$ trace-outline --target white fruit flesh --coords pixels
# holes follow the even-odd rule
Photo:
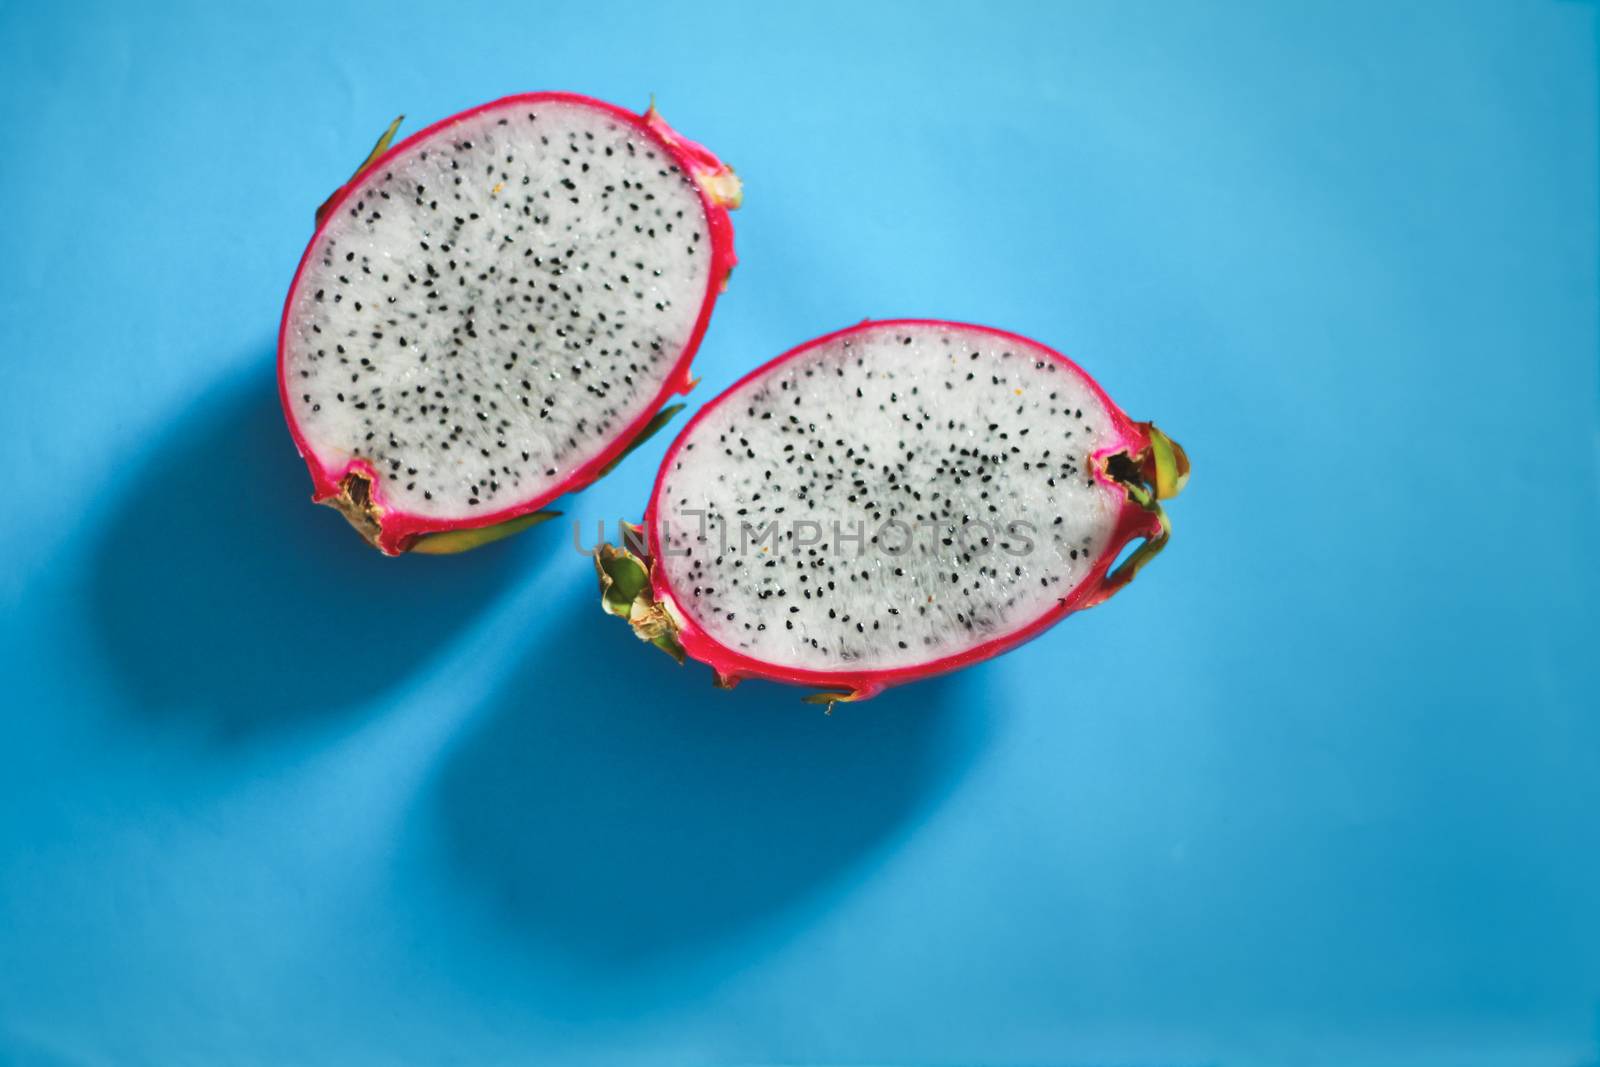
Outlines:
[[[1088,575],[1093,562],[1107,549],[1122,506],[1123,492],[1091,475],[1088,457],[1119,442],[1108,410],[1077,372],[1048,351],[1004,334],[945,324],[888,323],[844,334],[792,357],[724,396],[696,423],[674,453],[655,500],[662,568],[677,608],[721,645],[768,664],[814,671],[897,669],[942,659],[1019,630],[1047,613]]]
[[[692,334],[707,292],[713,240],[695,185],[650,134],[606,111],[569,101],[496,106],[442,128],[366,174],[317,236],[289,302],[283,372],[291,413],[307,446],[329,471],[363,460],[376,473],[386,506],[431,519],[469,520],[544,496],[605,451],[661,393]]]

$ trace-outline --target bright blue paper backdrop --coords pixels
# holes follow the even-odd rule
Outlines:
[[[1595,1064],[1600,987],[1600,724],[1597,720],[1597,11],[1587,3],[638,4],[306,3],[88,6],[0,2],[4,514],[0,521],[4,680],[0,750],[0,1061],[33,1065],[479,1063]],[[379,559],[308,495],[276,406],[271,365],[279,305],[317,206],[398,110],[418,126],[490,97],[533,88],[571,89],[642,108],[653,92],[668,119],[739,167],[749,196],[736,221],[742,262],[700,353],[698,402],[790,344],[869,316],[928,315],[988,322],[1033,335],[1077,357],[1134,416],[1160,418],[1196,462],[1172,548],[1125,594],[996,663],[825,717],[775,686],[713,692],[704,668],[677,669],[598,615],[590,571],[560,524],[460,560]],[[586,523],[639,513],[663,440],[565,508]]]

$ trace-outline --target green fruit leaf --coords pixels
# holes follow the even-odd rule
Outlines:
[[[404,114],[394,119],[379,138],[373,148],[347,181],[333,192],[315,212],[315,221],[319,226],[334,201],[347,186],[369,168],[391,145],[404,119]]]
[[[372,165],[391,145],[404,119],[404,114],[395,118],[380,137],[366,158],[353,174],[351,178],[357,177]]]
[[[558,511],[539,511],[497,524],[473,529],[449,531],[421,535],[411,547],[411,552],[427,555],[453,555],[510,537],[534,526],[560,515]]]
[[[605,544],[596,554],[596,565],[601,579],[602,591],[608,610],[623,617],[630,617],[633,601],[650,586],[648,568],[638,557]]]
[[[682,666],[687,655],[677,638],[678,624],[668,611],[653,599],[650,583],[650,568],[646,560],[624,549],[602,543],[593,554],[600,587],[603,610],[628,621],[636,637],[664,651]]]
[[[599,471],[596,477],[601,477],[611,472],[629,455],[650,439],[678,413],[687,406],[683,403],[677,403],[665,407],[654,416],[628,445]]]
[[[835,704],[842,702],[850,702],[857,699],[858,695],[854,690],[830,691],[825,690],[804,695],[801,699],[804,703],[826,705],[825,714],[831,715]]]
[[[1187,483],[1190,471],[1188,457],[1180,445],[1151,423],[1145,423],[1150,442],[1150,457],[1153,470],[1152,487],[1157,499],[1167,499],[1178,495]]]
[[[674,636],[669,633],[663,633],[651,640],[651,644],[669,654],[680,665],[684,664],[686,655],[681,645]]]

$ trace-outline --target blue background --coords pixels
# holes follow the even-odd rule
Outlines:
[[[28,1064],[688,1063],[1596,1065],[1600,1021],[1600,723],[1597,719],[1597,10],[1585,3],[886,5],[296,3],[86,6],[2,0],[0,18],[4,510],[0,526],[4,706],[0,722],[0,1062]],[[411,129],[496,95],[537,88],[571,89],[642,108],[653,91],[668,119],[739,167],[749,196],[736,221],[742,265],[702,347],[700,401],[790,344],[867,316],[929,315],[996,323],[1076,356],[1134,416],[1160,418],[1195,458],[1173,546],[1128,592],[1000,661],[825,717],[776,686],[713,693],[704,668],[676,669],[598,614],[589,567],[559,524],[460,560],[378,558],[308,495],[272,393],[275,319],[316,207],[401,109]],[[586,525],[639,512],[662,440],[565,507]]]

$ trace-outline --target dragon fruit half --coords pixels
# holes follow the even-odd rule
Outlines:
[[[584,97],[559,92],[512,96],[445,119],[391,148],[397,119],[350,181],[324,204],[287,296],[279,336],[279,386],[290,430],[312,476],[315,500],[336,506],[359,532],[384,553],[460,551],[533,525],[550,499],[591,482],[672,414],[662,405],[691,386],[689,364],[735,261],[729,210],[741,202],[739,179],[705,149],[671,130],[652,106],[642,116]]]
[[[643,524],[595,553],[605,609],[628,619],[639,638],[711,666],[721,687],[753,676],[821,688],[810,699],[828,702],[867,698],[885,687],[972,664],[1010,649],[1074,611],[1098,604],[1122,587],[1167,541],[1171,529],[1160,502],[1181,490],[1189,473],[1185,453],[1153,424],[1131,421],[1075,363],[1037,342],[998,330],[948,321],[871,321],[806,343],[749,374],[698,413],[671,446],[658,475]],[[1125,547],[1143,539],[1119,564]]]

